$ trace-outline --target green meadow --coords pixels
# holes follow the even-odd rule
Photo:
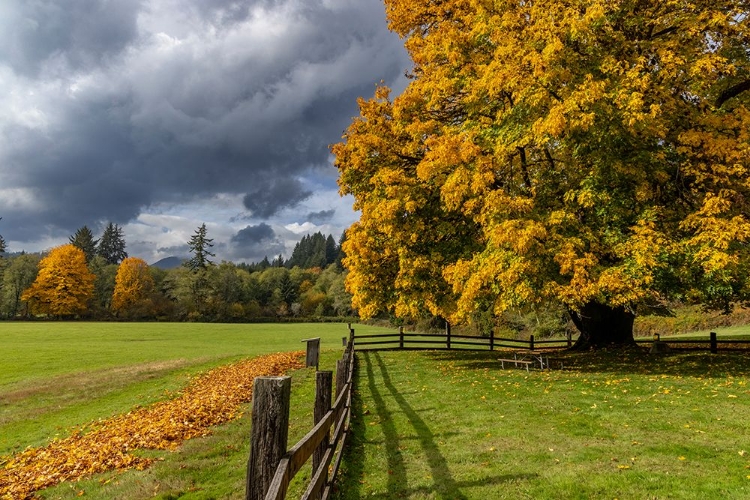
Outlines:
[[[372,352],[360,353],[353,442],[347,457],[341,498],[482,499],[663,499],[750,498],[750,383],[750,361],[747,353],[676,353],[652,356],[640,349],[623,352],[561,353],[554,355],[566,368],[527,372],[523,369],[498,366],[497,353],[475,352]]]
[[[499,366],[497,352],[373,352],[359,353],[352,436],[336,498],[491,499],[514,498],[750,498],[750,386],[750,360],[747,353],[677,353],[655,356],[637,350],[621,353],[555,354],[566,368],[532,372]],[[321,337],[321,369],[333,369],[342,352],[341,338],[347,334],[346,324],[38,323],[2,323],[3,355],[0,359],[0,455],[8,455],[30,446],[43,446],[50,438],[67,436],[75,427],[163,399],[185,386],[191,376],[216,366],[267,353],[305,349],[302,338]],[[142,451],[157,460],[147,471],[111,472],[41,491],[42,498],[171,499],[243,498],[250,423],[247,407],[242,418],[214,429],[211,436],[188,441],[176,451]],[[314,369],[304,369],[293,372],[290,446],[311,428],[314,393]],[[310,474],[308,466],[300,472],[291,492],[297,493]],[[385,330],[356,324],[357,333],[377,333]]]

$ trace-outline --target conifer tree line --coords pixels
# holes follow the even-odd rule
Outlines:
[[[353,315],[350,296],[344,286],[345,273],[341,266],[340,246],[333,237],[318,233],[302,238],[287,261],[282,257],[251,264],[213,261],[213,239],[208,237],[206,225],[202,224],[187,243],[191,256],[179,267],[166,270],[150,266],[140,258],[128,256],[123,228],[110,222],[97,239],[89,227],[83,226],[70,236],[69,243],[52,249],[44,255],[23,253],[10,256],[0,256],[0,319],[30,319],[34,318],[189,321],[277,321],[318,319]],[[0,255],[4,252],[5,242],[0,236]]]

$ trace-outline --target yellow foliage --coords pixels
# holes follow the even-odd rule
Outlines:
[[[495,312],[548,300],[560,301],[575,311],[591,301],[634,310],[640,303],[689,296],[708,301],[741,297],[750,281],[750,221],[750,93],[745,88],[750,77],[750,57],[746,49],[750,16],[740,0],[688,1],[615,2],[588,0],[531,2],[459,0],[428,2],[385,0],[389,26],[404,38],[414,64],[413,77],[402,94],[392,99],[388,89],[380,86],[372,100],[360,100],[360,115],[349,127],[342,143],[333,146],[342,193],[353,195],[362,220],[353,227],[347,248],[348,286],[362,315],[387,311],[402,315],[437,314],[459,320],[490,306]]]
[[[88,269],[84,252],[73,245],[67,244],[53,249],[39,262],[39,272],[35,281],[22,295],[22,300],[28,301],[33,313],[54,316],[70,316],[84,313],[93,294],[95,277]]]
[[[111,305],[112,309],[117,312],[123,312],[147,301],[150,295],[153,290],[154,284],[153,278],[150,273],[148,264],[140,258],[132,257],[127,257],[120,264],[117,272]]]

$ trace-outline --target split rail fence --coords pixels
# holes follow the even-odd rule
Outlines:
[[[358,335],[351,334],[353,346],[356,350],[377,350],[414,349],[437,350],[463,349],[476,350],[515,349],[542,350],[568,348],[574,344],[569,334],[566,339],[546,340],[538,340],[532,335],[526,340],[496,337],[493,332],[488,336],[483,337],[452,334],[448,327],[444,334],[406,333],[401,327],[397,333]]]
[[[712,353],[718,353],[719,350],[726,351],[741,351],[750,350],[750,340],[740,339],[719,339],[716,332],[710,332],[707,338],[701,338],[697,336],[693,338],[662,338],[656,334],[652,340],[636,339],[636,343],[640,345],[652,346],[655,343],[666,344],[670,349],[677,350],[708,350]]]
[[[304,437],[288,450],[286,450],[290,407],[291,377],[259,377],[254,380],[252,411],[251,448],[246,481],[246,500],[280,500],[285,498],[290,483],[299,470],[312,458],[312,476],[301,499],[324,500],[329,497],[341,462],[350,426],[354,363],[353,343],[350,336],[342,358],[336,362],[335,401],[331,404],[333,375],[331,371],[316,371],[316,397],[314,411],[314,426]],[[319,339],[308,339],[307,366],[317,366]]]
[[[404,332],[402,327],[395,333],[358,335],[352,335],[353,348],[357,350],[449,350],[453,349],[484,350],[507,349],[536,351],[565,349],[573,346],[573,339],[569,333],[565,339],[536,339],[532,334],[527,340],[497,337],[492,333],[483,337],[452,334],[448,327],[444,333],[436,334]],[[677,350],[689,349],[708,350],[714,354],[721,350],[727,351],[738,350],[750,350],[750,340],[738,339],[718,339],[716,332],[711,332],[704,338],[697,337],[686,339],[654,336],[654,339],[636,339],[636,344],[648,347],[657,341]]]

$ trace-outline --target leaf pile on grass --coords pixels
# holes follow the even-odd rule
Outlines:
[[[266,355],[217,368],[193,378],[187,388],[172,399],[136,409],[126,414],[88,424],[64,439],[54,439],[47,446],[27,449],[13,456],[0,457],[0,499],[19,499],[32,498],[35,491],[66,481],[76,480],[86,475],[118,469],[136,468],[142,470],[153,461],[130,453],[138,449],[173,449],[187,439],[210,434],[210,427],[240,417],[240,405],[251,400],[253,378],[260,376],[275,376],[303,366],[302,361],[303,352]]]

